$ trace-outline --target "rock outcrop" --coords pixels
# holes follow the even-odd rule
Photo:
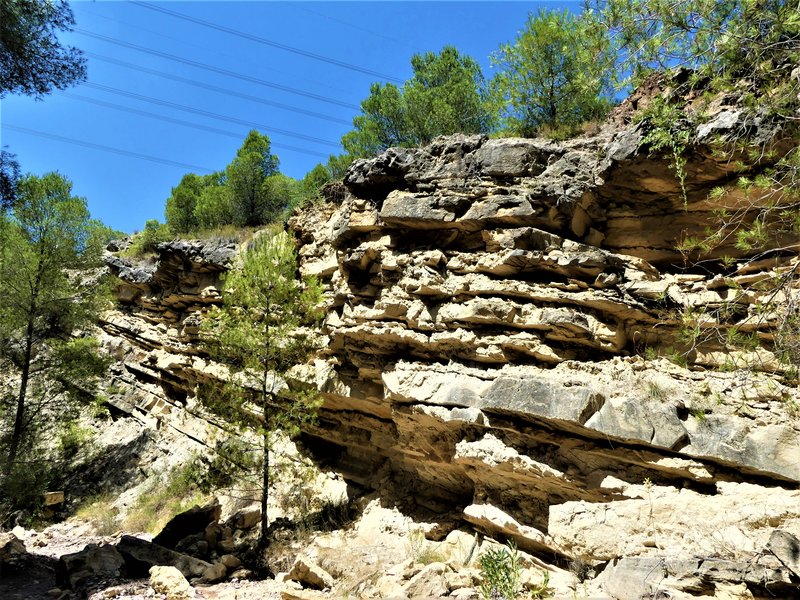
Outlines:
[[[770,351],[776,316],[759,314],[770,293],[757,283],[774,272],[797,272],[797,252],[777,251],[756,263],[734,248],[721,249],[736,263],[725,271],[717,262],[706,272],[688,269],[676,246],[686,236],[701,236],[720,206],[708,199],[711,188],[730,185],[733,167],[698,144],[689,163],[686,206],[668,159],[649,157],[639,147],[639,131],[631,128],[566,143],[462,136],[442,139],[420,150],[391,149],[375,159],[356,162],[336,194],[343,200],[294,219],[301,245],[302,270],[328,281],[330,307],[324,326],[329,339],[327,364],[316,369],[326,400],[317,428],[307,436],[352,479],[369,488],[392,490],[409,508],[437,514],[457,506],[457,516],[489,535],[513,539],[525,550],[595,563],[637,557],[645,562],[701,556],[734,562],[711,575],[693,563],[681,566],[704,582],[696,589],[713,590],[754,560],[772,575],[758,589],[789,589],[797,581],[765,550],[774,526],[799,532],[800,424],[797,417],[798,391],[773,373],[782,368]],[[679,312],[705,311],[700,325],[707,334],[688,348]],[[760,338],[762,345],[746,352],[725,344],[725,333],[735,328]],[[688,357],[692,368],[676,364],[667,355]],[[741,201],[733,189],[724,202]]]
[[[780,555],[775,529],[800,537],[800,392],[779,375],[784,368],[772,351],[778,315],[763,311],[769,293],[759,282],[774,275],[798,273],[800,258],[780,240],[758,260],[731,245],[718,248],[702,269],[688,267],[676,246],[687,237],[701,235],[720,207],[741,205],[734,162],[712,151],[711,140],[741,126],[732,107],[721,107],[697,133],[687,161],[685,198],[668,158],[647,155],[638,127],[605,128],[598,135],[565,142],[461,136],[439,139],[422,149],[391,149],[374,159],[355,162],[343,183],[328,187],[328,200],[292,218],[304,274],[317,276],[326,286],[325,348],[312,366],[297,369],[296,377],[314,380],[325,398],[317,423],[304,432],[303,441],[322,463],[340,472],[355,489],[374,490],[406,511],[440,522],[426,534],[439,540],[460,523],[562,564],[591,564],[605,593],[622,598],[670,589],[712,595],[742,584],[753,594],[795,594],[798,576]],[[109,264],[119,279],[120,309],[105,316],[106,344],[120,360],[116,380],[125,390],[110,401],[120,409],[164,423],[201,443],[213,437],[193,398],[196,383],[220,373],[196,347],[203,311],[219,300],[218,279],[233,258],[234,247],[183,242],[161,245],[159,262],[145,270],[111,257]],[[747,334],[761,343],[743,350],[728,343],[730,330]],[[704,334],[686,341],[687,318]],[[779,131],[768,131],[773,147],[787,146]],[[719,185],[731,192],[715,200],[708,193]]]

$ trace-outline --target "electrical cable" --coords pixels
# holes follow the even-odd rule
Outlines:
[[[172,54],[155,50],[78,28],[73,28],[75,33],[131,49],[146,53],[173,61],[238,79],[301,96],[354,110],[361,110],[358,106],[326,96],[321,95],[246,75],[192,60],[183,58]]]
[[[337,124],[352,125],[349,121],[324,114],[273,101],[205,83],[137,65],[91,52],[83,52],[87,57],[132,69],[143,73],[152,74],[172,81],[176,81],[216,92],[297,113],[329,121]]]
[[[353,71],[381,78],[388,81],[402,84],[401,80],[385,74],[350,63],[290,46],[261,37],[234,29],[182,13],[149,3],[141,2],[137,0],[128,0],[134,5],[165,14],[179,19],[197,24],[265,45],[337,66]]]
[[[4,124],[3,127],[12,131],[16,131],[21,133],[77,145],[139,159],[148,161],[195,171],[204,171],[210,174],[216,171],[208,168],[143,154],[75,139],[21,127],[9,124]]]
[[[118,19],[92,11],[86,11],[86,2],[81,8],[81,12],[90,14],[93,17],[109,21],[123,25],[127,29],[132,29],[147,33],[151,35],[175,42],[180,45],[189,48],[201,49],[203,51],[208,50],[207,46],[203,46],[189,42],[183,39],[161,33],[157,31],[123,20]],[[349,90],[334,86],[327,82],[305,78],[304,81],[335,91],[349,94]],[[215,52],[215,57],[226,57],[232,60],[239,58],[216,47]],[[282,75],[293,76],[294,73],[274,68],[272,65],[264,65],[265,68],[272,72]]]
[[[241,140],[245,138],[246,134],[236,133],[204,125],[178,119],[112,103],[81,95],[62,91],[57,94],[65,97],[132,114],[136,114],[150,118],[173,123],[183,126],[213,133]],[[270,146],[322,158],[328,158],[327,154],[280,143],[272,142]]]
[[[159,99],[100,84],[85,82],[83,86],[135,99],[142,101],[204,116],[236,124],[276,133],[315,143],[340,148],[339,144],[323,139],[273,127],[264,124],[235,118]]]

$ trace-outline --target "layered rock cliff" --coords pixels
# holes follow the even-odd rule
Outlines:
[[[520,547],[563,566],[581,564],[593,568],[601,590],[615,598],[637,598],[666,589],[692,595],[714,594],[739,585],[758,595],[794,595],[800,574],[777,550],[782,535],[800,536],[800,395],[771,351],[779,316],[759,308],[776,299],[759,281],[799,270],[796,240],[775,238],[775,249],[754,260],[732,246],[721,248],[698,268],[674,248],[687,236],[701,235],[721,205],[742,206],[734,161],[713,151],[709,142],[743,126],[735,108],[721,106],[697,132],[687,161],[685,198],[668,157],[648,156],[639,126],[606,127],[596,135],[566,142],[455,136],[419,149],[391,149],[374,159],[355,162],[343,183],[327,187],[327,200],[293,217],[303,274],[317,275],[326,287],[325,347],[304,375],[315,380],[325,399],[317,424],[304,432],[302,440],[319,462],[340,472],[355,490],[377,490],[386,502],[440,525],[427,533],[433,539],[460,525],[516,542]],[[118,355],[117,379],[125,390],[111,401],[203,442],[213,438],[192,397],[196,383],[217,373],[195,345],[199,321],[207,305],[219,301],[218,278],[234,257],[234,246],[175,242],[162,245],[158,262],[144,271],[113,257],[109,264],[118,277],[119,308],[105,317],[106,344]],[[744,349],[728,342],[732,328],[761,341]],[[776,148],[792,144],[777,128],[760,133]],[[686,341],[686,314],[705,335]],[[711,188],[726,187],[731,193],[710,201]]]

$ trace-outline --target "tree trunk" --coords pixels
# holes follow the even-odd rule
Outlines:
[[[269,319],[270,313],[270,300],[268,295],[267,298],[265,332],[265,352],[262,371],[261,394],[263,422],[262,439],[262,451],[263,455],[262,468],[261,513],[261,529],[259,541],[259,550],[264,551],[269,547],[268,526],[269,471],[269,420],[268,416],[269,410],[268,402],[269,398],[269,393],[267,389],[267,379],[269,371],[270,335]]]
[[[25,410],[27,389],[30,375],[30,368],[32,357],[34,319],[32,312],[29,317],[26,329],[25,350],[23,361],[20,384],[20,388],[18,396],[12,436],[9,444],[9,448],[4,473],[7,478],[10,475],[17,457],[19,449],[24,433],[24,416]]]
[[[259,547],[262,551],[267,549],[269,545],[268,526],[268,510],[269,468],[270,464],[269,455],[269,432],[265,427],[262,438],[263,446],[262,487],[261,500],[261,531],[259,541]],[[265,401],[264,408],[267,409]]]

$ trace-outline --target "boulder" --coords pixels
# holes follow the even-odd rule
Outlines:
[[[419,598],[437,598],[441,596],[446,596],[449,592],[447,583],[444,576],[449,569],[444,563],[435,562],[425,566],[421,571],[412,577],[408,583],[404,586],[404,590],[408,597],[412,599]]]
[[[186,538],[195,535],[199,536],[196,541],[205,538],[206,526],[219,520],[221,513],[221,506],[215,497],[211,502],[204,506],[195,506],[173,517],[153,540],[154,543],[167,548],[176,549],[179,543]]]
[[[767,549],[772,552],[785,567],[794,573],[795,576],[800,577],[800,539],[796,536],[786,531],[780,530],[774,530],[771,535],[767,545]]]
[[[96,576],[115,578],[119,577],[125,573],[125,562],[122,556],[113,545],[105,545],[89,544],[79,552],[61,556],[56,566],[56,583],[61,586],[76,589],[85,581]]]
[[[227,568],[225,564],[221,562],[218,562],[211,565],[205,569],[202,575],[201,580],[206,583],[212,583],[224,579],[227,573]]]
[[[309,587],[322,590],[332,588],[334,584],[334,579],[329,573],[306,556],[299,555],[287,576],[287,579],[300,583],[305,587]]]
[[[27,562],[28,554],[24,543],[13,533],[4,532],[0,534],[0,567],[5,568],[5,567],[18,568],[23,566]]]
[[[261,516],[261,510],[260,506],[255,505],[240,510],[235,513],[232,516],[229,521],[230,526],[236,529],[244,530],[252,528],[260,522]]]
[[[195,558],[133,536],[124,535],[117,544],[117,549],[125,561],[128,574],[133,577],[141,577],[146,575],[152,566],[174,566],[187,578],[202,577],[206,569],[210,567],[210,563]]]
[[[165,600],[193,600],[196,596],[194,590],[180,571],[176,568],[172,566],[154,566],[149,569],[150,575],[150,585],[156,593],[166,595]]]
[[[220,557],[220,562],[224,565],[229,569],[236,569],[242,565],[241,560],[237,557],[231,554],[226,554]]]

